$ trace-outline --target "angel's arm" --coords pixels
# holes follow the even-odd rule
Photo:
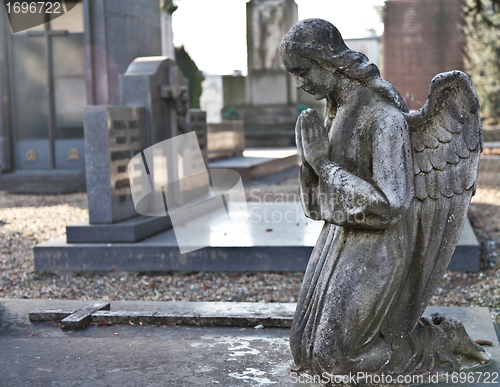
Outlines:
[[[413,196],[411,178],[413,171],[411,167],[411,154],[406,122],[403,116],[395,113],[376,120],[376,126],[373,137],[373,168],[371,181],[364,180],[342,168],[337,164],[327,159],[323,159],[311,164],[318,175],[317,184],[310,184],[302,168],[300,183],[301,199],[306,216],[318,220],[322,220],[344,227],[354,227],[376,229],[384,229],[399,221],[408,208]]]

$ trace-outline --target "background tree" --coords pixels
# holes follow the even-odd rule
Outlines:
[[[175,59],[183,75],[189,82],[189,103],[191,108],[200,108],[200,97],[202,93],[202,81],[205,79],[202,73],[186,51],[184,46],[175,48]]]
[[[500,17],[499,6],[500,0],[468,0],[465,6],[464,17],[465,21],[464,26],[465,50],[466,55],[464,65],[476,88],[481,108],[481,114],[483,121],[486,125],[495,125],[500,123]]]
[[[202,73],[186,51],[183,45],[178,48],[174,48],[175,54],[175,60],[184,77],[189,81],[189,106],[192,108],[200,108],[200,98],[202,91],[202,81],[205,79]],[[165,13],[171,15],[176,11],[178,7],[176,3],[181,0],[160,0],[160,9]],[[168,21],[171,23],[171,18]],[[171,29],[171,25],[168,27]],[[171,53],[166,55],[172,55]],[[170,37],[171,39],[171,32]]]
[[[483,22],[491,27],[495,26],[500,28],[500,21],[497,16],[500,11],[500,0],[467,0],[464,8],[464,12],[465,16],[471,16],[478,20]]]
[[[161,0],[160,3],[160,7],[162,11],[167,13],[171,15],[176,9],[177,11],[178,6],[176,5],[174,0]]]

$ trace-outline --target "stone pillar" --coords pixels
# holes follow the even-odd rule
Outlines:
[[[280,58],[279,51],[279,46],[284,35],[297,21],[297,5],[294,0],[252,0],[246,4],[247,10],[247,42],[248,76],[244,77],[238,74],[223,77],[223,88],[224,100],[223,115],[225,119],[240,119],[244,121],[247,134],[252,132],[259,137],[258,143],[249,142],[255,146],[263,146],[271,142],[261,136],[276,130],[285,132],[287,146],[293,146],[293,130],[297,116],[298,94],[294,84],[293,76],[286,72]]]
[[[175,61],[175,50],[173,42],[172,18],[172,14],[161,12],[161,34],[162,56],[165,56]]]
[[[106,105],[118,103],[119,93],[119,74],[125,73],[129,64],[137,57],[156,56],[161,55],[161,33],[159,0],[83,0],[84,9],[86,60],[87,101],[89,105]]]
[[[253,0],[247,3],[247,42],[248,62],[247,105],[256,106],[274,104],[288,105],[297,103],[297,92],[293,84],[293,78],[285,70],[279,55],[279,46],[284,35],[298,20],[298,7],[294,0]]]
[[[12,150],[12,140],[11,107],[9,69],[9,58],[8,41],[10,30],[10,26],[4,5],[0,7],[0,170],[9,170],[13,168],[12,159],[13,159]]]

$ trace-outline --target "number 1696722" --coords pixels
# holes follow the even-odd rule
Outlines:
[[[63,13],[60,11],[63,11],[60,2],[50,2],[41,1],[37,2],[13,2],[15,3],[8,2],[6,3],[7,13],[25,14],[30,13],[32,14],[37,13],[52,13],[56,14]]]
[[[452,373],[447,373],[443,375],[447,383],[468,383],[497,384],[499,383],[499,372],[454,372]]]

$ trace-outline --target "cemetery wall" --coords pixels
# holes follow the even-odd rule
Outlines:
[[[5,170],[10,170],[12,167],[12,150],[10,102],[9,75],[8,44],[7,40],[10,28],[4,7],[0,7],[0,171]]]
[[[426,100],[429,90],[429,85],[433,77],[439,73],[454,70],[463,70],[461,28],[462,19],[461,14],[462,0],[403,0],[386,2],[383,14],[384,25],[383,46],[383,78],[392,83],[404,98],[408,92],[415,99],[409,102],[409,108],[417,110],[422,107]]]

